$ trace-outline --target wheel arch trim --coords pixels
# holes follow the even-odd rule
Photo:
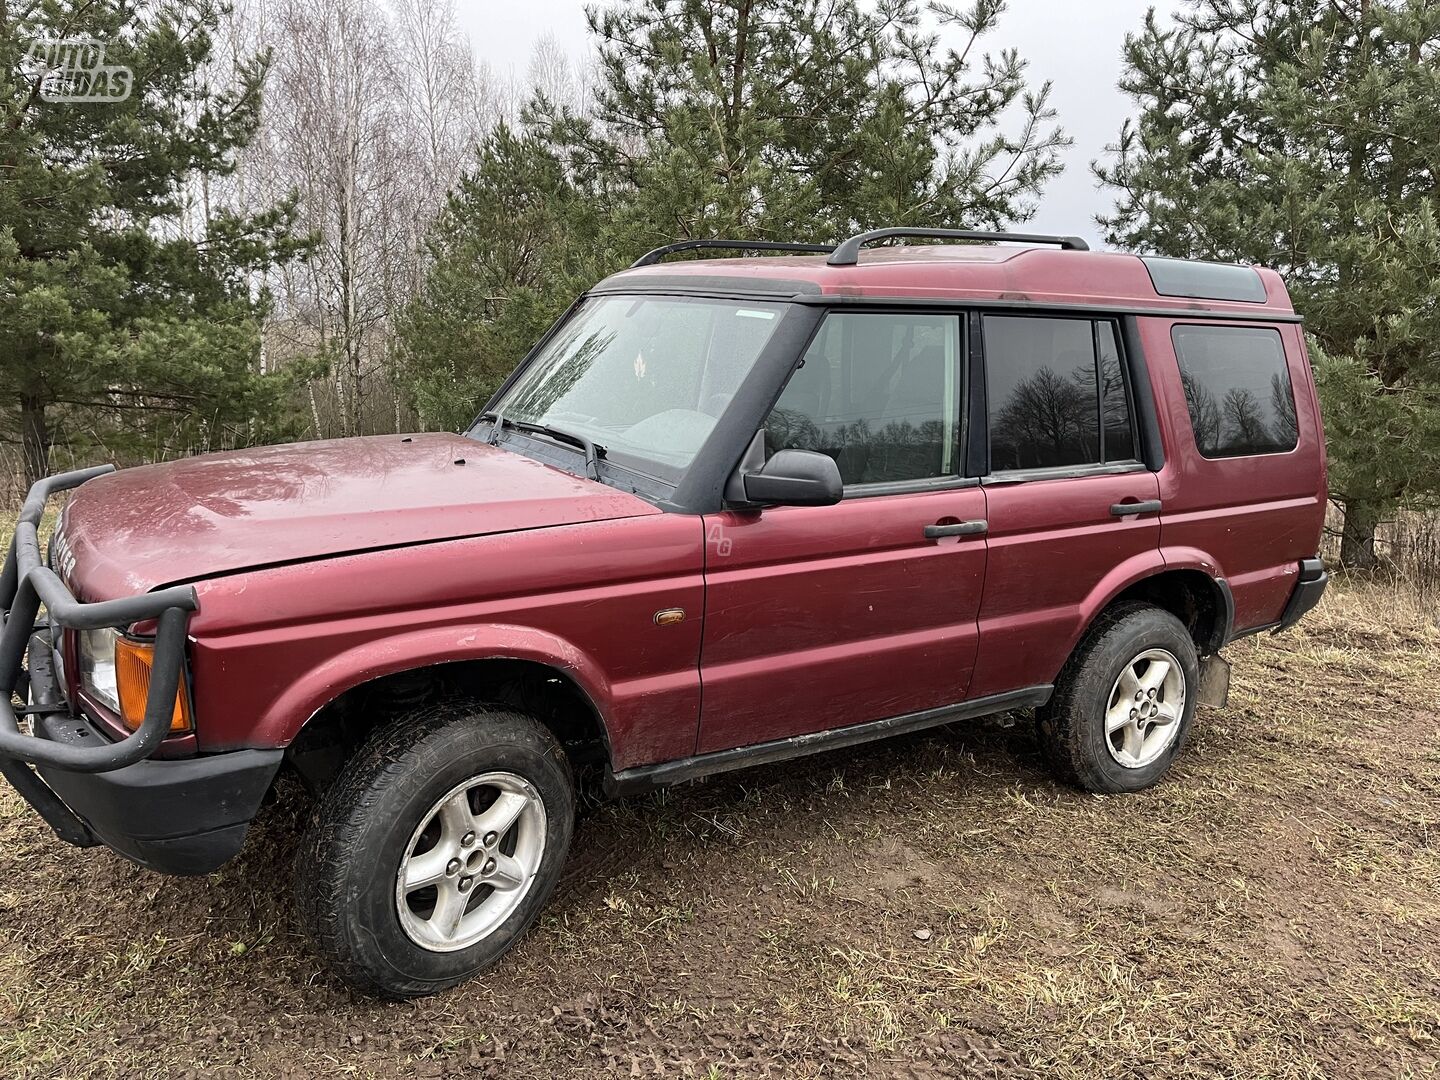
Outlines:
[[[1210,586],[1218,617],[1207,639],[1195,642],[1202,655],[1217,652],[1231,637],[1234,615],[1234,601],[1228,583],[1208,556],[1194,549],[1161,549],[1146,552],[1119,565],[1093,589],[1081,608],[1081,630],[1071,648],[1071,652],[1082,641],[1099,616],[1124,593],[1138,585],[1172,576],[1184,575],[1191,580],[1203,579]]]
[[[611,684],[602,667],[587,653],[562,637],[531,627],[503,624],[488,624],[483,626],[429,628],[367,642],[331,656],[294,681],[269,707],[255,726],[255,737],[271,746],[288,746],[309,722],[342,694],[387,676],[436,668],[455,663],[494,661],[524,661],[548,668],[570,683],[593,712],[609,755],[611,743]]]

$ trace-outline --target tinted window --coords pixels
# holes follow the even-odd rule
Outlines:
[[[1158,295],[1262,303],[1266,302],[1267,296],[1263,281],[1252,267],[1210,263],[1159,257],[1141,257]]]
[[[1265,328],[1206,326],[1175,326],[1172,335],[1197,447],[1204,457],[1217,458],[1283,452],[1293,449],[1297,441],[1296,407],[1279,331]]]
[[[1078,319],[995,316],[984,319],[986,369],[990,433],[991,471],[1077,466],[1134,459],[1136,455],[1124,372],[1113,323]]]
[[[961,347],[960,319],[956,316],[841,313],[828,316],[766,422],[766,456],[785,448],[819,451],[835,458],[846,485],[926,479],[954,474],[959,468]]]
[[[1102,450],[1104,461],[1111,462],[1138,459],[1139,455],[1135,443],[1129,396],[1114,323],[1098,321],[1095,325],[1099,364],[1102,417]]]

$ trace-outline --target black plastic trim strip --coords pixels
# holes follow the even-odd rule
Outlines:
[[[862,484],[848,485],[844,488],[842,498],[846,500],[903,494],[921,494],[959,490],[980,486],[980,478],[954,475],[948,475],[923,480],[883,481]]]
[[[1054,685],[1044,684],[937,708],[855,725],[702,754],[653,765],[641,766],[606,775],[605,786],[610,795],[626,795],[718,773],[786,760],[815,753],[854,746],[899,734],[914,732],[956,721],[970,719],[1014,709],[1038,707],[1049,701]]]
[[[985,361],[982,317],[978,309],[966,312],[968,352],[967,369],[969,412],[965,467],[966,476],[978,478],[987,475],[990,468],[988,402],[988,385]]]
[[[1161,471],[1166,464],[1154,391],[1141,339],[1137,316],[1127,315],[1120,320],[1121,350],[1128,375],[1132,402],[1135,412],[1142,461],[1152,473]]]
[[[1234,311],[1203,308],[1165,308],[1123,304],[1108,304],[1098,298],[1094,302],[1077,304],[1059,302],[962,297],[934,298],[879,297],[824,293],[818,295],[798,293],[788,298],[794,303],[821,306],[871,306],[949,308],[979,308],[987,310],[1052,311],[1061,314],[1081,314],[1091,317],[1113,317],[1126,315],[1184,319],[1202,322],[1206,320],[1235,320],[1262,325],[1273,323],[1303,323],[1304,317],[1298,313],[1262,310]]]

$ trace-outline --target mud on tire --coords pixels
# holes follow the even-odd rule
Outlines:
[[[355,755],[316,805],[296,858],[295,885],[300,919],[319,953],[341,979],[362,992],[395,999],[423,996],[461,983],[495,964],[527,931],[551,895],[562,869],[574,826],[575,792],[568,758],[552,734],[533,717],[501,706],[467,704],[428,707],[382,727]],[[406,891],[413,881],[436,876],[436,884]],[[453,921],[458,932],[447,940],[441,929]],[[513,823],[504,824],[511,807],[516,807]]]
[[[1195,711],[1198,686],[1199,662],[1195,645],[1185,626],[1172,614],[1146,603],[1124,603],[1104,613],[1083,639],[1062,670],[1050,702],[1036,711],[1040,743],[1054,772],[1063,781],[1096,793],[1136,792],[1154,785],[1165,775],[1184,744]]]

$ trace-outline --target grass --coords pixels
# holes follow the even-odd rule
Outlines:
[[[159,878],[106,853],[64,848],[8,790],[0,801],[0,1076],[134,1076],[807,1076],[869,1074],[1095,1077],[1422,1077],[1440,1072],[1440,630],[1431,611],[1375,586],[1343,582],[1296,631],[1236,642],[1231,706],[1203,713],[1171,779],[1142,795],[1101,799],[1055,785],[1043,770],[1028,724],[968,724],[785,766],[767,767],[599,808],[580,821],[570,875],[536,929],[495,972],[453,992],[403,1006],[359,1000],[331,980],[293,927],[285,884],[306,801],[288,785],[264,814],[241,858],[208,879]]]

